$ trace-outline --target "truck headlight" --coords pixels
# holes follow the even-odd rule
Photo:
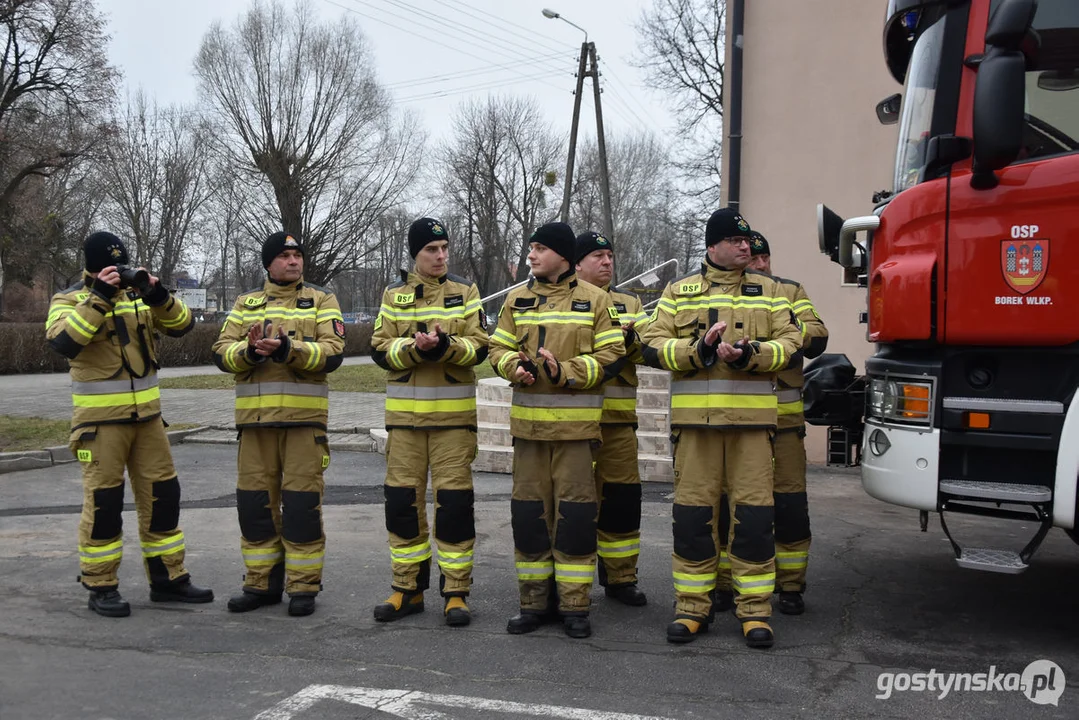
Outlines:
[[[872,378],[868,384],[866,398],[866,416],[884,421],[904,424],[927,425],[931,424],[933,401],[933,384],[929,382],[911,381],[896,379]]]

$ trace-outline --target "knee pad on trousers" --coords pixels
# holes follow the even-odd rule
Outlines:
[[[523,500],[511,499],[511,522],[514,545],[519,552],[530,555],[542,554],[550,550],[550,539],[546,522],[543,518],[544,505],[542,500]]]
[[[417,497],[417,492],[415,488],[384,485],[386,528],[388,532],[404,539],[411,539],[419,536],[419,522],[418,511],[415,505]]]
[[[314,491],[295,491],[283,490],[281,494],[282,500],[282,537],[287,541],[298,544],[314,542],[322,539],[321,509],[321,494]]]
[[[241,534],[247,541],[256,543],[261,542],[274,538],[277,533],[269,504],[269,492],[264,490],[238,490],[236,491],[237,499],[237,507]]]
[[[614,533],[631,533],[639,530],[641,518],[641,508],[642,490],[640,484],[605,483],[602,488],[602,501],[600,505],[600,513],[598,521],[598,529],[603,532]]]
[[[730,517],[729,496],[725,493],[720,496],[720,502],[718,514],[718,526],[717,530],[718,542],[720,546],[727,546],[730,536],[730,528],[731,522]]]
[[[775,542],[788,544],[808,540],[811,536],[807,496],[804,491],[799,493],[774,493],[775,511]]]
[[[773,558],[775,550],[773,535],[774,510],[773,506],[760,506],[738,505],[735,509],[735,533],[729,551],[730,555],[746,562],[761,563]]]
[[[95,507],[93,524],[90,536],[92,540],[108,540],[116,537],[122,533],[122,519],[124,488],[124,483],[114,487],[94,490],[93,494]]]
[[[177,477],[166,480],[152,483],[152,493],[154,500],[152,505],[149,532],[166,532],[172,530],[178,526],[181,492],[180,484]]]
[[[716,556],[716,548],[709,524],[713,517],[713,508],[705,506],[691,506],[674,504],[672,512],[673,522],[674,551],[677,556],[691,562],[697,562],[707,560]]]
[[[554,544],[555,549],[567,555],[578,556],[593,554],[597,551],[596,521],[597,511],[597,504],[593,502],[581,502],[558,501],[557,505],[560,518],[557,527]]]
[[[435,533],[436,539],[449,543],[458,543],[475,538],[474,503],[474,490],[438,490],[436,494]]]

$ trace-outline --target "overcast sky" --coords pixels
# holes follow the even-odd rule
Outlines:
[[[640,72],[630,65],[637,39],[632,26],[649,0],[465,0],[311,0],[323,18],[337,18],[348,12],[359,22],[372,45],[380,77],[401,104],[420,114],[433,142],[445,138],[453,108],[464,99],[498,93],[536,95],[557,128],[568,130],[572,111],[577,56],[584,34],[561,20],[544,18],[540,9],[550,7],[589,32],[588,39],[596,43],[602,74],[604,124],[608,135],[644,126],[662,134],[673,126],[664,98],[646,89]],[[99,0],[99,6],[110,20],[110,59],[123,73],[129,90],[141,85],[163,105],[195,102],[197,85],[190,68],[204,32],[217,19],[230,26],[249,5],[249,0]],[[595,126],[591,87],[587,83],[582,106],[582,133],[593,135]]]

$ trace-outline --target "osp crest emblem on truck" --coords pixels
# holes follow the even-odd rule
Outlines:
[[[1014,290],[1024,296],[1036,289],[1044,279],[1048,268],[1050,255],[1050,243],[1047,237],[1027,240],[1008,239],[1001,241],[1001,268],[1005,282]]]

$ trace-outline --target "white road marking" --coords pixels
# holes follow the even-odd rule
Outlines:
[[[431,694],[417,691],[324,685],[311,685],[256,716],[255,720],[292,720],[298,713],[311,708],[321,700],[332,700],[370,708],[411,720],[448,720],[453,717],[438,710],[454,708],[571,720],[671,720],[665,718],[550,705],[535,705],[467,696]]]

